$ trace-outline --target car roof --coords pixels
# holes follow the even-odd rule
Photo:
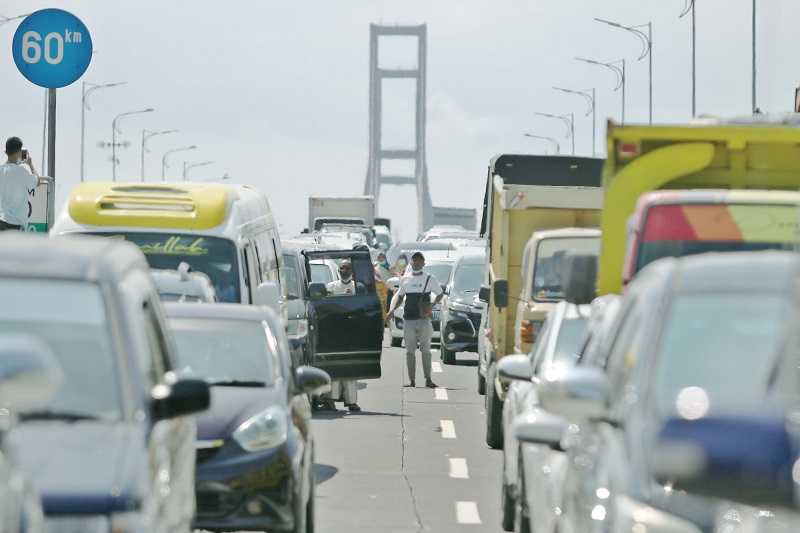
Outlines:
[[[233,303],[185,303],[165,302],[164,307],[169,318],[189,318],[251,321],[255,322],[268,321],[276,316],[268,307]]]
[[[464,253],[459,257],[458,262],[460,264],[479,264],[484,265],[487,261],[487,257],[485,253]]]
[[[49,238],[43,235],[32,235],[19,232],[4,232],[0,237],[0,276],[48,278],[107,282],[114,283],[119,281],[131,270],[149,271],[149,267],[144,256],[137,246],[119,239],[83,236],[69,236]]]
[[[668,190],[647,192],[640,197],[638,207],[666,204],[710,203],[767,204],[800,204],[800,192],[781,190],[736,190],[714,189],[694,189],[692,190]]]

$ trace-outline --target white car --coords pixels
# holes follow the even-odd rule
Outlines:
[[[151,273],[162,301],[187,302],[203,302],[212,303],[217,301],[215,289],[209,277],[204,273],[192,271],[188,263],[183,262],[178,265],[178,270],[152,269]]]

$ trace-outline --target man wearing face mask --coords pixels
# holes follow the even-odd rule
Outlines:
[[[387,317],[387,321],[392,317],[396,308],[405,300],[404,311],[404,338],[407,354],[407,368],[410,380],[409,387],[415,387],[416,367],[416,348],[419,343],[426,386],[434,389],[437,385],[431,380],[431,353],[430,346],[433,333],[432,318],[432,306],[438,304],[444,296],[441,283],[431,274],[424,272],[425,260],[424,255],[420,252],[415,252],[411,259],[411,270],[402,277],[400,285],[393,298]],[[436,295],[435,301],[431,302],[431,293]]]

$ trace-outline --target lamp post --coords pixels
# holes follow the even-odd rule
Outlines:
[[[692,117],[695,118],[697,113],[696,108],[696,11],[695,0],[686,0],[686,5],[679,18],[682,18],[691,13],[691,20],[692,66]]]
[[[624,127],[625,121],[626,93],[626,62],[624,58],[616,61],[606,63],[584,58],[574,58],[577,60],[586,63],[607,68],[613,72],[618,78],[618,82],[613,91],[618,91],[621,87],[622,91],[621,119],[621,123]],[[617,63],[621,63],[621,67],[617,66]]]
[[[116,150],[117,146],[116,139],[116,135],[118,131],[117,125],[119,120],[124,117],[139,114],[149,113],[154,111],[153,107],[140,110],[127,112],[117,115],[112,122],[112,181],[116,181],[116,171],[117,165]]]
[[[560,146],[559,142],[555,139],[551,137],[537,135],[529,133],[524,133],[525,137],[531,138],[548,141],[554,144],[556,150],[556,154],[560,156]]]
[[[165,173],[167,166],[167,160],[168,156],[174,153],[186,151],[194,150],[198,147],[195,145],[187,146],[170,150],[164,153],[162,157],[162,181],[166,181],[165,177]]]
[[[5,17],[7,16],[0,15],[0,26],[13,21],[16,20],[22,19],[28,16],[29,14],[30,13],[26,14],[23,14],[10,17]]]
[[[559,115],[552,114],[539,112],[535,112],[535,115],[560,120],[567,126],[567,136],[571,138],[572,155],[575,156],[575,140],[574,117],[574,113]]]
[[[183,169],[183,180],[187,182],[187,174],[190,169],[198,167],[210,165],[214,163],[214,161],[206,161],[195,163],[189,163],[184,160]]]
[[[757,100],[757,0],[752,0],[752,109],[754,114],[758,111]]]
[[[101,84],[97,84],[86,82],[82,82],[82,92],[81,127],[81,139],[80,172],[80,179],[82,183],[85,178],[85,114],[86,110],[91,110],[88,99],[90,94],[100,89],[109,88],[125,85],[128,82],[118,82]]]
[[[594,20],[613,27],[627,31],[635,35],[642,41],[643,49],[638,59],[640,61],[646,57],[649,57],[649,124],[653,124],[653,58],[652,54],[653,38],[653,26],[652,22],[634,26],[627,26],[619,23],[598,18]],[[647,28],[647,34],[639,28]]]
[[[141,165],[140,178],[142,182],[144,182],[145,170],[145,153],[149,151],[146,146],[146,142],[151,138],[156,136],[174,133],[176,133],[180,130],[173,129],[171,130],[153,131],[142,129],[141,156]]]
[[[554,90],[567,94],[580,96],[587,100],[589,107],[585,115],[592,114],[592,156],[596,156],[596,92],[595,88],[582,91],[574,90],[558,87],[553,87]]]

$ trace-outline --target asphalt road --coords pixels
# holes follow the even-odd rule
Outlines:
[[[434,379],[440,390],[423,388],[422,368],[418,361],[417,389],[406,388],[405,349],[391,348],[386,342],[382,359],[383,379],[363,382],[358,395],[362,413],[345,412],[316,414],[313,426],[317,441],[317,493],[316,530],[321,533],[411,533],[429,531],[440,533],[469,531],[500,532],[500,486],[502,454],[487,447],[484,440],[485,430],[483,398],[476,393],[476,354],[459,354],[459,365],[441,364],[438,351],[434,351]]]

